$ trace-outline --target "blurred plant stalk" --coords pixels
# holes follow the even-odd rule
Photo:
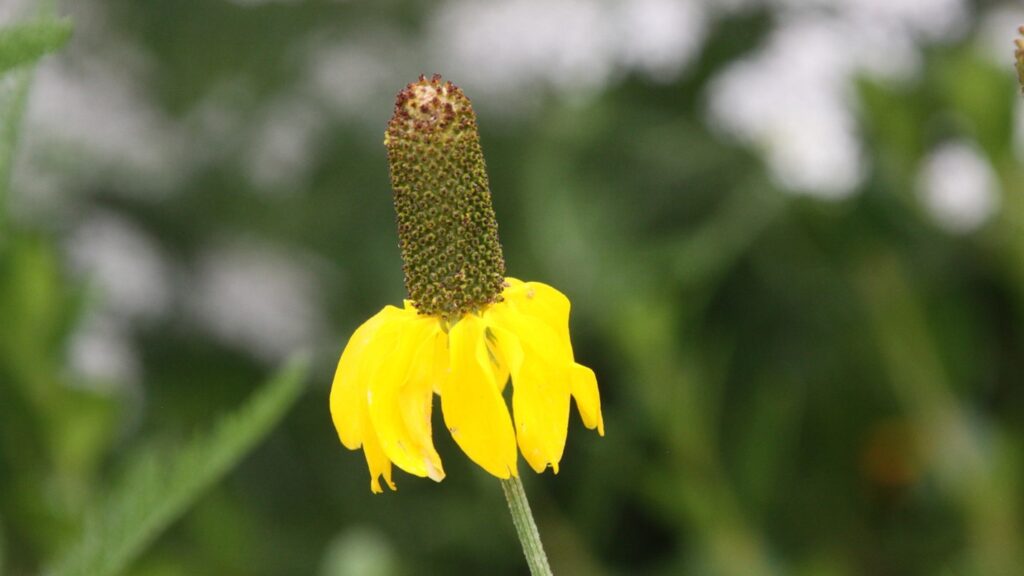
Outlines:
[[[966,515],[969,543],[964,560],[965,573],[978,575],[1015,574],[1024,564],[1020,544],[1023,540],[1016,515],[1020,505],[1020,495],[1015,491],[1014,452],[1011,445],[994,430],[980,429],[957,398],[928,328],[921,299],[915,290],[904,266],[894,254],[881,250],[863,263],[863,268],[854,270],[896,398],[900,399],[912,427],[912,438],[923,463],[923,473],[933,477],[950,498],[958,503]]]
[[[536,238],[559,237],[567,246],[581,246],[603,255],[602,269],[579,267],[572,272],[581,292],[590,291],[595,302],[617,302],[600,316],[603,332],[617,336],[612,345],[622,351],[630,378],[644,404],[639,409],[650,416],[649,426],[665,432],[662,439],[668,459],[660,469],[645,471],[638,461],[636,481],[643,484],[653,506],[693,528],[699,552],[689,563],[711,566],[715,573],[730,576],[772,576],[781,572],[762,535],[747,516],[721,460],[716,428],[720,399],[709,384],[714,369],[710,360],[679,352],[692,349],[680,341],[679,318],[697,318],[708,301],[700,296],[751,246],[786,207],[785,199],[753,181],[724,205],[717,215],[695,231],[689,231],[666,249],[642,258],[628,249],[633,242],[614,226],[572,226],[591,217],[566,200],[571,191],[547,183],[580,181],[571,163],[564,162],[564,150],[534,145],[528,165],[536,168],[526,186],[528,219],[537,230]],[[687,286],[698,297],[682,300],[677,294],[657,289],[667,269],[673,280]],[[538,142],[559,143],[558,135],[546,134]]]

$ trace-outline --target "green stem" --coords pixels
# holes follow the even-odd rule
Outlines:
[[[27,69],[12,72],[13,80],[6,88],[8,91],[5,98],[0,98],[0,240],[6,231],[7,218],[6,218],[12,167],[14,163],[20,125],[26,108],[29,90],[32,78],[32,71]]]
[[[501,485],[508,503],[512,518],[532,576],[551,576],[552,573],[535,523],[530,508],[522,483],[518,477],[514,476],[506,480],[501,480]]]

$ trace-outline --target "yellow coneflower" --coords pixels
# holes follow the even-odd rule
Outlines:
[[[461,89],[435,75],[410,84],[398,94],[394,113],[385,132],[408,298],[401,309],[390,305],[356,329],[340,358],[330,396],[330,410],[342,444],[353,450],[362,447],[370,470],[372,492],[381,492],[380,477],[393,489],[392,464],[414,475],[440,481],[446,475],[432,441],[431,418],[434,393],[438,395],[446,427],[466,455],[492,475],[504,479],[517,476],[517,451],[538,474],[550,466],[557,474],[569,427],[570,397],[574,398],[585,426],[604,434],[599,395],[594,372],[574,361],[568,328],[570,300],[549,285],[507,278],[473,108]],[[511,416],[502,393],[510,379],[512,383]]]

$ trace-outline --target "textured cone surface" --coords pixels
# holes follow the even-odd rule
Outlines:
[[[469,101],[459,88],[435,75],[410,84],[398,94],[394,112],[385,134],[406,284],[410,298],[421,312],[453,319],[498,300],[503,286],[505,269],[474,112]]]

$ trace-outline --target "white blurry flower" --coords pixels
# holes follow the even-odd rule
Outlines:
[[[66,48],[41,61],[33,81],[16,168],[13,173],[16,209],[31,213],[42,213],[46,218],[76,210],[77,204],[69,201],[69,192],[80,190],[98,182],[118,184],[111,189],[151,197],[164,197],[174,191],[183,174],[182,163],[188,152],[188,138],[174,121],[158,107],[146,90],[153,64],[146,52],[112,26],[104,4],[95,2],[70,2],[65,8],[76,26]]]
[[[499,3],[481,3],[469,0],[455,0],[442,6],[435,15],[430,34],[440,46],[440,52],[451,62],[452,70],[448,75],[467,85],[494,93],[514,95],[525,85],[545,84],[567,90],[594,89],[603,86],[611,70],[611,30],[600,6],[590,0],[515,0]]]
[[[111,213],[99,212],[85,218],[71,236],[67,247],[72,270],[87,281],[94,283],[98,289],[102,309],[124,320],[150,321],[165,315],[171,306],[172,292],[171,287],[172,273],[156,242],[146,233],[127,219]]]
[[[855,120],[848,107],[846,80],[852,63],[844,35],[832,21],[816,17],[792,20],[782,25],[770,39],[767,46],[752,57],[733,65],[712,81],[708,96],[710,119],[717,129],[764,152],[773,175],[784,188],[825,198],[841,198],[849,194],[861,180],[864,171]]]
[[[636,0],[616,5],[618,10],[610,13],[616,40],[616,59],[626,69],[638,69],[653,79],[666,82],[673,80],[696,54],[703,44],[707,23],[703,7],[694,2],[671,0]]]
[[[1024,100],[1017,98],[1014,108],[1014,129],[1012,137],[1015,154],[1019,161],[1024,162]]]
[[[969,12],[964,0],[840,0],[839,4],[845,18],[856,21],[858,25],[869,26],[881,26],[887,28],[899,28],[901,32],[915,36],[928,41],[939,41],[949,39],[963,32],[969,19]]]
[[[780,23],[763,46],[747,58],[732,65],[712,80],[707,97],[711,123],[717,130],[764,152],[771,175],[784,189],[823,198],[844,198],[856,190],[867,169],[854,113],[853,77],[863,74],[895,81],[914,76],[921,66],[920,42],[951,41],[964,31],[970,15],[964,0],[746,0],[729,2],[725,10],[743,10],[760,4],[778,8]]]
[[[260,190],[295,191],[303,186],[311,166],[311,160],[316,157],[314,147],[325,125],[322,111],[308,99],[292,96],[280,100],[267,107],[250,141],[244,160],[246,171]]]
[[[4,0],[0,5],[0,26],[7,26],[20,21],[24,21],[34,16],[37,10],[36,3],[31,0]]]
[[[468,0],[453,0],[443,5],[434,15],[429,31],[438,60],[446,63],[446,74],[476,93],[486,93],[515,103],[531,93],[550,88],[565,94],[587,93],[602,89],[617,75],[636,70],[658,81],[671,81],[694,56],[703,43],[706,19],[703,4],[685,0],[638,0],[626,3],[611,3],[592,0],[512,0],[500,3],[481,3]]]
[[[365,528],[357,527],[348,529],[335,537],[328,545],[321,563],[319,576],[391,576],[401,573],[396,548],[383,534]]]
[[[1024,21],[1024,5],[998,5],[985,12],[980,19],[979,30],[976,36],[979,47],[994,65],[1007,68],[1007,75],[1014,75],[1013,60],[1014,40],[1020,36],[1018,28]]]
[[[366,117],[369,111],[377,108],[375,103],[391,101],[397,88],[416,74],[433,71],[417,69],[415,54],[423,52],[419,45],[413,45],[408,37],[398,32],[383,27],[363,30],[342,40],[315,39],[307,46],[304,56],[307,75],[303,89],[318,103],[333,113],[358,119]],[[381,116],[372,120],[374,131],[387,122],[388,107],[384,107],[380,112]]]
[[[311,346],[322,331],[319,308],[320,300],[313,273],[293,255],[254,244],[237,243],[209,250],[201,259],[187,305],[194,321],[225,343],[237,347],[265,360],[276,361],[297,350]]]
[[[999,203],[999,192],[996,178],[988,161],[976,147],[969,143],[960,141],[942,144],[928,156],[919,175],[918,189],[919,197],[938,225],[951,233],[968,233],[982,226],[997,211]]]
[[[140,382],[142,374],[142,366],[130,333],[123,322],[109,315],[100,313],[92,313],[87,316],[85,321],[78,327],[72,335],[69,348],[69,362],[72,372],[82,379],[82,384],[93,389],[110,390],[133,386]]]

